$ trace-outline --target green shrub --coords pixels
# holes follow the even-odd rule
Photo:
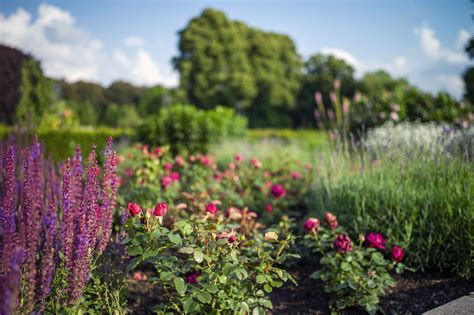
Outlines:
[[[102,127],[93,129],[82,129],[78,128],[64,129],[43,129],[35,132],[43,145],[44,145],[46,156],[52,156],[53,159],[57,161],[63,161],[73,152],[78,144],[83,148],[90,148],[93,143],[97,145],[98,152],[102,152],[104,150],[108,137],[112,136],[117,143],[124,139],[133,138],[133,133],[129,129],[117,129]],[[0,126],[0,140],[7,140],[10,132],[17,133],[16,128],[14,127]],[[31,135],[22,135],[25,142],[31,140]]]
[[[471,275],[474,263],[474,203],[472,199],[474,178],[473,167],[468,155],[442,150],[426,150],[421,146],[414,145],[402,150],[397,146],[381,148],[378,152],[369,154],[364,150],[356,150],[355,154],[337,151],[322,156],[316,168],[317,174],[313,193],[314,201],[320,211],[332,211],[339,215],[343,221],[353,223],[353,232],[365,232],[382,229],[387,237],[407,249],[407,265],[423,270],[432,269],[451,272],[467,277]]]
[[[248,133],[248,139],[252,142],[258,142],[262,140],[276,140],[281,142],[286,145],[291,144],[295,144],[310,150],[319,149],[326,145],[328,141],[328,136],[326,132],[317,131],[313,130],[305,129],[296,130],[292,129],[251,129]]]
[[[173,106],[161,109],[158,115],[149,117],[138,129],[138,137],[140,141],[150,145],[170,145],[171,149],[174,154],[181,152],[193,153],[194,152],[206,152],[210,144],[219,142],[225,138],[239,136],[244,134],[247,123],[246,119],[240,116],[236,115],[233,109],[223,107],[219,106],[211,110],[201,110],[191,105],[173,105]]]

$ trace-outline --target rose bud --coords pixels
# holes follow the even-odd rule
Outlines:
[[[278,234],[272,231],[270,232],[266,232],[264,236],[266,241],[277,241],[278,239]]]
[[[399,262],[403,261],[405,254],[405,253],[404,249],[398,246],[394,246],[391,251],[391,256],[393,261],[398,262]]]
[[[326,212],[324,215],[325,221],[330,227],[334,229],[338,227],[338,223],[337,218],[336,216],[329,212]]]
[[[385,245],[384,245],[386,241],[380,233],[369,233],[365,238],[365,242],[367,246],[368,247],[380,249],[385,250]]]
[[[283,197],[286,193],[286,191],[284,187],[278,184],[274,184],[276,185],[272,185],[271,189],[271,193],[273,197],[278,198],[276,199]]]
[[[128,204],[128,209],[133,217],[134,217],[140,213],[142,212],[142,211],[141,207],[137,204],[130,202]]]
[[[165,216],[168,210],[168,207],[166,203],[164,202],[157,204],[155,207],[153,215],[161,217]]]
[[[352,247],[351,240],[348,236],[344,234],[341,234],[337,236],[333,244],[334,247],[338,252],[343,253],[352,251]]]
[[[258,161],[260,160],[255,159],[251,159],[250,163],[251,163],[252,166],[258,169],[262,167],[262,162]]]
[[[305,222],[304,227],[308,232],[315,230],[317,231],[319,229],[320,225],[320,221],[316,218],[310,218]]]
[[[242,218],[242,214],[240,212],[238,208],[232,207],[230,207],[226,210],[225,215],[225,216],[231,220],[239,220]]]
[[[235,235],[230,235],[228,239],[228,242],[231,244],[235,242],[237,238],[236,237]]]
[[[155,154],[159,156],[160,156],[161,152],[161,148],[160,147],[156,147],[154,150]]]
[[[266,204],[264,209],[266,210],[264,211],[271,212],[272,212],[273,208],[272,204]]]
[[[206,205],[206,212],[207,212],[213,215],[218,211],[217,205],[214,203],[210,203]]]

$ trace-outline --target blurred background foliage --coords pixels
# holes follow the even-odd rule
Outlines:
[[[351,131],[355,133],[393,121],[443,122],[466,128],[473,121],[474,87],[474,67],[467,68],[463,76],[465,91],[463,99],[457,100],[445,91],[434,94],[421,90],[403,78],[393,78],[383,70],[366,73],[362,78],[356,78],[354,68],[343,60],[331,55],[315,54],[304,60],[298,53],[294,42],[289,36],[258,30],[239,21],[230,20],[223,12],[208,8],[194,18],[179,33],[179,52],[172,63],[180,75],[180,85],[176,88],[136,86],[124,81],[117,81],[106,87],[92,82],[68,82],[45,77],[42,72],[40,63],[31,56],[12,48],[0,45],[0,124],[11,125],[28,120],[42,132],[102,126],[137,131],[132,133],[137,139],[153,144],[162,144],[172,141],[181,141],[176,147],[206,149],[208,144],[228,134],[241,134],[245,128],[312,129],[323,126],[324,120],[335,116],[340,121],[343,112]],[[467,55],[473,59],[474,43],[472,38],[466,48]],[[321,107],[317,109],[315,97],[317,91],[321,98]],[[212,124],[213,118],[221,122]],[[182,106],[173,106],[177,104],[193,104]],[[236,119],[239,114],[246,119]],[[205,115],[203,110],[212,110]],[[281,133],[278,138],[285,141]]]

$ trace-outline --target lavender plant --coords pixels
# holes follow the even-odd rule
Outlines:
[[[51,159],[45,159],[39,142],[36,137],[30,146],[19,152],[19,146],[10,145],[0,151],[0,179],[0,221],[1,225],[0,270],[0,309],[7,315],[13,310],[23,313],[42,312],[48,308],[57,309],[74,305],[81,295],[93,267],[93,261],[105,248],[110,238],[113,211],[117,187],[116,162],[116,154],[112,150],[112,138],[109,138],[105,154],[104,172],[101,186],[99,180],[99,171],[94,145],[89,156],[85,170],[85,182],[83,178],[83,168],[80,148],[76,148],[76,156],[57,169]]]

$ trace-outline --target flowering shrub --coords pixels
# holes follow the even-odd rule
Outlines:
[[[166,217],[166,223],[171,223],[179,220],[193,218],[207,212],[223,214],[235,223],[240,223],[242,228],[252,232],[265,224],[278,224],[281,215],[290,211],[297,210],[304,204],[304,198],[312,178],[301,163],[296,163],[277,166],[265,165],[262,161],[247,158],[241,155],[237,155],[234,160],[223,167],[218,165],[210,155],[191,155],[186,158],[179,156],[173,158],[166,147],[160,147],[152,149],[146,146],[134,150],[124,156],[121,168],[122,177],[121,194],[123,198],[120,203],[125,206],[131,199],[148,209],[154,206],[149,200],[163,200],[169,205],[169,213]]]
[[[386,253],[386,241],[380,233],[370,233],[365,236],[361,235],[355,243],[339,225],[336,217],[330,213],[325,213],[325,226],[321,226],[319,220],[315,218],[310,218],[305,222],[304,227],[308,233],[305,237],[305,245],[321,255],[320,263],[321,269],[312,274],[312,277],[323,280],[325,292],[331,293],[331,310],[336,311],[357,306],[364,307],[367,312],[374,313],[378,310],[379,296],[384,293],[387,287],[397,284],[390,275],[389,271],[394,269],[399,273],[406,269],[402,262],[404,257],[404,250],[398,246],[393,246],[390,253]]]
[[[250,313],[263,314],[265,309],[272,309],[272,303],[265,295],[288,280],[294,281],[287,272],[279,267],[289,257],[296,256],[287,253],[287,249],[293,244],[294,238],[290,235],[281,240],[275,231],[268,231],[262,239],[261,235],[252,239],[234,229],[235,225],[226,224],[224,215],[216,213],[214,204],[208,204],[209,210],[194,220],[181,220],[168,227],[164,225],[167,209],[166,204],[160,203],[153,209],[142,209],[136,204],[130,203],[128,207],[131,215],[126,224],[129,237],[122,242],[129,248],[129,254],[133,257],[128,264],[130,271],[141,263],[150,263],[156,268],[157,277],[150,278],[150,282],[160,287],[163,295],[162,303],[154,308],[155,311],[184,313]]]
[[[74,305],[81,296],[90,274],[93,259],[99,256],[104,250],[110,238],[113,212],[117,185],[115,152],[112,151],[112,141],[110,137],[105,153],[104,171],[101,184],[94,146],[90,154],[85,171],[86,178],[84,184],[81,151],[77,148],[75,158],[67,160],[62,169],[62,181],[51,161],[44,159],[40,144],[37,139],[22,154],[12,146],[0,152],[3,156],[0,160],[6,162],[1,167],[0,195],[2,238],[0,257],[1,284],[10,283],[1,293],[0,305],[10,310],[15,309],[21,313],[43,312],[46,307],[56,310]]]

